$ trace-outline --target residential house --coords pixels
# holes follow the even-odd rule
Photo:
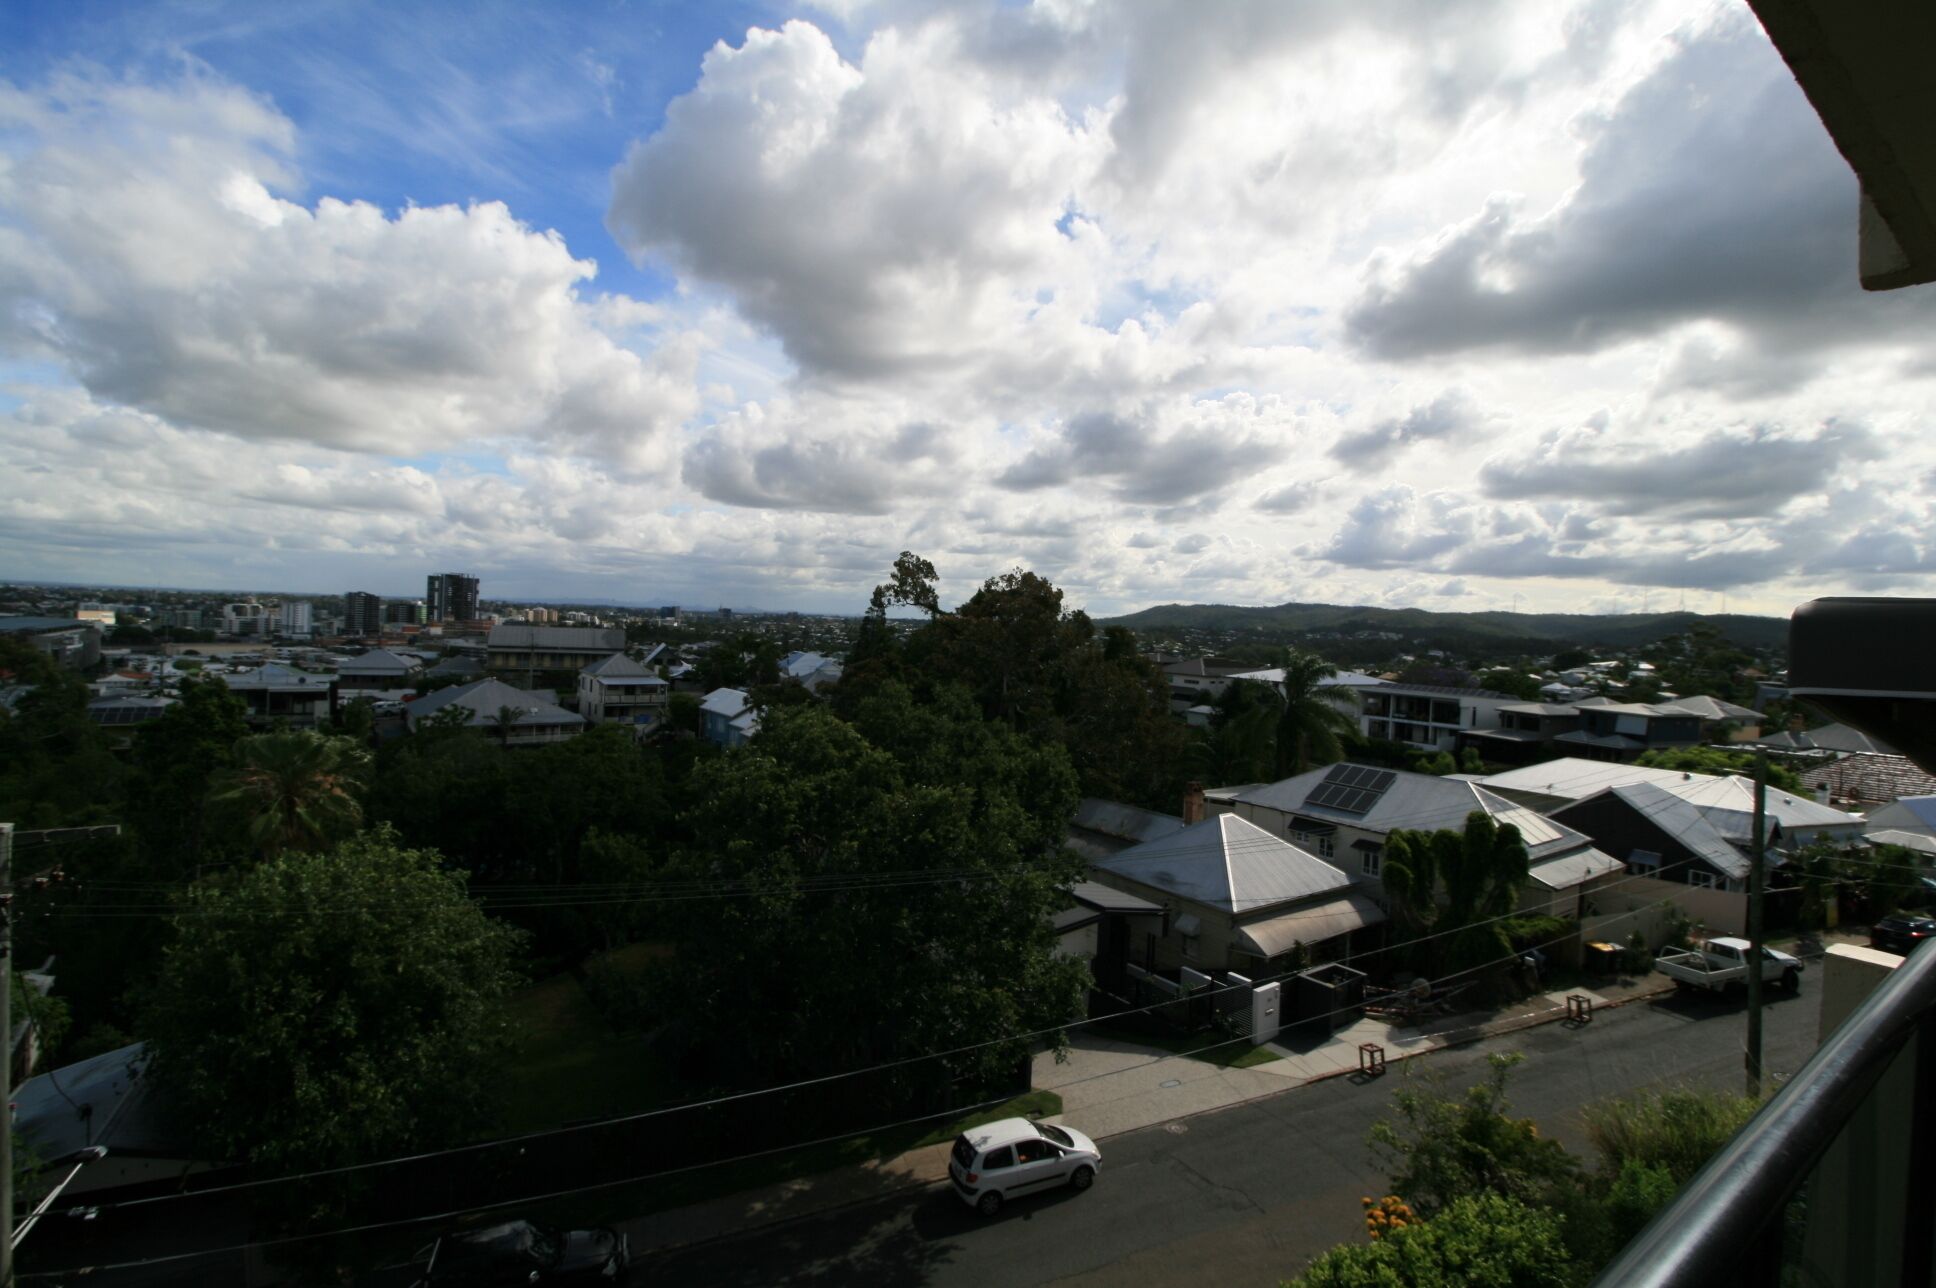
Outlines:
[[[1161,672],[1170,692],[1172,712],[1179,714],[1194,706],[1214,702],[1229,686],[1233,677],[1239,673],[1257,670],[1254,665],[1216,657],[1187,658],[1177,654],[1156,654],[1150,658]]]
[[[424,672],[421,659],[378,648],[369,650],[359,655],[337,659],[340,688],[344,689],[385,691],[413,687]]]
[[[1697,746],[1703,742],[1701,717],[1674,704],[1645,704],[1588,700],[1578,703],[1579,727],[1554,735],[1554,745],[1572,753],[1602,760],[1632,760],[1647,752]]]
[[[582,626],[553,626],[508,623],[492,626],[488,638],[488,669],[491,675],[514,681],[543,672],[576,671],[593,662],[624,651],[626,645],[625,632],[618,628]]]
[[[101,630],[99,624],[76,619],[35,616],[0,616],[0,634],[21,638],[68,669],[82,670],[94,666],[101,658]]]
[[[751,708],[747,694],[738,689],[718,688],[707,694],[701,704],[701,737],[724,748],[743,745],[758,731],[759,715]]]
[[[1880,753],[1859,752],[1812,767],[1801,775],[1802,782],[1828,803],[1856,810],[1871,811],[1906,797],[1936,795],[1936,776],[1918,766],[1906,756]]]
[[[1354,720],[1360,716],[1363,704],[1362,693],[1368,689],[1388,686],[1389,682],[1377,676],[1349,670],[1338,672],[1322,681],[1318,696],[1338,709],[1340,713]],[[1285,671],[1281,666],[1234,673],[1229,678],[1233,680],[1246,680],[1270,685],[1283,698]]]
[[[103,727],[114,749],[121,750],[131,745],[133,732],[141,725],[159,718],[178,700],[172,697],[150,694],[123,693],[93,699],[87,704],[86,715],[92,722]]]
[[[578,711],[591,723],[615,723],[629,726],[642,733],[658,723],[668,708],[671,684],[624,653],[616,653],[589,664],[578,674]]]
[[[1593,857],[1590,838],[1467,780],[1344,763],[1312,771],[1273,784],[1206,792],[1207,807],[1215,814],[1232,813],[1340,867],[1381,902],[1384,896],[1380,874],[1390,833],[1400,830],[1462,830],[1471,812],[1483,811],[1501,825],[1513,824],[1527,847],[1533,875],[1549,892],[1569,891],[1604,874],[1611,867],[1605,856]]]
[[[460,682],[482,678],[487,674],[483,659],[452,654],[445,656],[426,669],[423,678],[426,682],[433,680],[441,682],[452,677]]]
[[[1598,849],[1625,861],[1627,875],[1609,901],[1634,914],[1673,907],[1711,934],[1744,934],[1752,837],[1753,811],[1694,803],[1654,783],[1633,783],[1611,787],[1554,811],[1553,821],[1589,835]],[[1778,819],[1768,818],[1763,838],[1770,870],[1781,863],[1780,850],[1790,843]],[[1655,943],[1665,936],[1657,918],[1643,932]],[[1785,897],[1771,889],[1771,903]]]
[[[407,727],[414,733],[427,721],[452,708],[466,712],[465,726],[485,733],[508,749],[568,741],[585,731],[588,722],[581,714],[566,710],[534,692],[517,688],[492,677],[439,689],[404,704]]]
[[[337,675],[302,671],[276,662],[268,662],[252,670],[220,673],[216,676],[248,705],[248,720],[251,725],[262,727],[281,722],[291,729],[312,729],[328,724],[335,710],[338,688]]]
[[[1369,738],[1402,743],[1420,749],[1458,753],[1471,731],[1498,729],[1500,708],[1520,701],[1511,695],[1486,690],[1430,685],[1393,683],[1360,689],[1360,734]]]
[[[1286,968],[1289,956],[1301,947],[1316,961],[1337,960],[1371,948],[1376,935],[1362,933],[1385,922],[1385,911],[1339,868],[1235,815],[1221,814],[1091,863],[1092,880],[1162,906],[1170,914],[1161,934],[1147,930],[1140,964],[1157,972],[1186,967],[1201,971],[1236,971],[1253,977]]]
[[[795,651],[782,658],[779,665],[781,677],[801,684],[811,692],[817,693],[839,681],[843,672],[843,663],[815,652]]]
[[[1550,755],[1556,737],[1579,730],[1581,721],[1579,705],[1569,702],[1514,702],[1498,707],[1498,728],[1472,730],[1465,735],[1466,744],[1477,748],[1484,759],[1493,762],[1518,763]]]
[[[1870,831],[1885,830],[1936,837],[1936,794],[1901,797],[1889,804],[1873,810],[1866,815]]]
[[[1094,861],[1140,844],[1182,830],[1185,825],[1183,818],[1099,798],[1082,798],[1067,831],[1066,845],[1081,857]]]
[[[1163,905],[1098,882],[1084,881],[1068,887],[1069,906],[1051,916],[1051,923],[1057,935],[1057,952],[1089,962],[1095,987],[1118,995],[1126,991],[1124,966],[1146,960],[1152,935],[1159,940],[1166,931],[1167,912]]]
[[[1817,729],[1785,731],[1758,738],[1743,745],[1781,754],[1831,756],[1843,756],[1861,753],[1882,754],[1898,754],[1895,748],[1847,724],[1833,723]]]
[[[1614,787],[1646,783],[1698,807],[1753,813],[1753,780],[1737,775],[1712,775],[1574,758],[1564,758],[1489,776],[1480,781],[1487,790],[1552,816],[1561,808]],[[1820,803],[1811,798],[1771,788],[1764,791],[1764,814],[1781,825],[1787,849],[1823,840],[1855,844],[1875,822]]]
[[[216,1167],[197,1147],[190,1125],[177,1113],[165,1087],[151,1078],[147,1045],[138,1042],[26,1080],[12,1094],[14,1130],[43,1168],[70,1169],[98,1147],[106,1151],[77,1170],[61,1194],[64,1201],[164,1183],[174,1185],[188,1175]]]

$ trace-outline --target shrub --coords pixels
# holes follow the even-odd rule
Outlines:
[[[1759,1103],[1745,1096],[1707,1089],[1678,1089],[1604,1100],[1587,1105],[1583,1111],[1586,1132],[1609,1174],[1623,1173],[1630,1163],[1665,1169],[1675,1185],[1684,1184],[1753,1114]]]
[[[1293,1288],[1558,1288],[1573,1278],[1571,1258],[1561,1238],[1560,1222],[1553,1215],[1501,1196],[1490,1194],[1459,1199],[1429,1220],[1398,1225],[1368,1245],[1342,1245],[1322,1255],[1291,1284]]]

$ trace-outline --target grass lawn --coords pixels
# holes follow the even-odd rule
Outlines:
[[[1216,1033],[1183,1035],[1109,1022],[1086,1025],[1086,1031],[1113,1040],[1189,1056],[1221,1068],[1248,1068],[1282,1059],[1279,1054],[1242,1037],[1220,1041]]]
[[[508,1006],[518,1044],[504,1070],[507,1087],[506,1108],[499,1129],[506,1134],[530,1132],[590,1119],[616,1116],[683,1099],[683,1093],[668,1069],[642,1036],[613,1032],[575,977],[563,973],[513,994]],[[606,959],[619,966],[642,960],[652,952],[650,945],[634,945]]]

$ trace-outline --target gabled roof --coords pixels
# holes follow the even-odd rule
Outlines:
[[[1936,794],[1936,777],[1918,766],[1906,756],[1877,753],[1856,753],[1805,771],[1801,776],[1802,782],[1812,789],[1827,789],[1832,799],[1880,803],[1893,802],[1906,797]]]
[[[513,726],[586,724],[584,717],[527,691],[518,689],[496,678],[485,679],[440,689],[407,703],[405,709],[413,719],[428,716],[447,707],[455,706],[472,711],[469,727],[494,728],[500,711],[506,708],[519,712]]]
[[[1909,849],[1926,854],[1936,854],[1936,838],[1919,833],[1890,829],[1885,829],[1867,833],[1864,839],[1875,845],[1891,845]]]
[[[1342,870],[1238,817],[1226,813],[1093,862],[1091,867],[1237,915],[1348,889],[1353,882]]]
[[[1719,700],[1709,695],[1693,695],[1676,698],[1661,705],[1680,709],[1708,721],[1742,721],[1757,722],[1762,719],[1761,714],[1749,708]]]
[[[1905,810],[1923,826],[1936,829],[1936,794],[1900,797],[1890,807]]]
[[[1769,817],[1778,820],[1786,830],[1828,827],[1840,827],[1856,830],[1862,826],[1863,818],[1803,797],[1768,787],[1764,793],[1764,810]],[[1751,779],[1731,774],[1725,777],[1695,776],[1679,784],[1668,784],[1665,789],[1693,804],[1705,808],[1719,808],[1751,815],[1754,807],[1754,785]]]
[[[345,675],[368,674],[394,675],[406,673],[422,665],[417,659],[403,656],[385,649],[374,649],[356,656],[336,659],[339,672]]]
[[[625,647],[625,632],[621,628],[535,625],[520,623],[503,623],[492,627],[488,636],[488,647],[495,649],[573,650],[619,652]]]
[[[656,678],[650,670],[623,652],[612,654],[591,663],[582,669],[580,674],[604,679],[621,678]]]
[[[183,1159],[197,1158],[191,1133],[148,1074],[149,1055],[145,1043],[135,1043],[26,1080],[13,1094],[17,1129],[44,1163],[57,1163],[92,1145],[106,1145],[112,1154]],[[77,1112],[77,1105],[88,1110],[86,1118]]]
[[[747,694],[741,690],[730,688],[720,688],[712,691],[704,696],[701,705],[702,712],[719,715],[731,720],[739,716],[746,710],[748,699]]]
[[[1664,786],[1706,776],[1677,771],[1575,757],[1566,757],[1522,767],[1486,777],[1482,782],[1487,788],[1579,800],[1610,786],[1639,782],[1649,782]]]
[[[1135,843],[1156,839],[1182,830],[1185,826],[1181,818],[1114,801],[1097,798],[1082,798],[1070,825]]]
[[[1844,724],[1830,724],[1814,730],[1794,732],[1785,732],[1763,737],[1754,744],[1777,750],[1812,751],[1829,751],[1847,753],[1865,752],[1895,754],[1894,748],[1858,730]]]
[[[1601,795],[1611,795],[1721,873],[1731,878],[1746,878],[1750,868],[1749,856],[1730,839],[1728,833],[1738,831],[1739,820],[1726,817],[1734,812],[1700,807],[1652,783],[1632,783],[1609,788],[1587,800],[1596,800]],[[1586,802],[1576,802],[1569,810]]]
[[[1549,889],[1557,890],[1571,888],[1584,884],[1596,877],[1619,871],[1625,867],[1625,863],[1591,846],[1531,866],[1529,873],[1532,880]]]
[[[1534,860],[1585,846],[1586,837],[1528,808],[1494,794],[1472,782],[1405,771],[1392,771],[1392,781],[1362,814],[1309,802],[1336,766],[1316,770],[1259,788],[1244,790],[1224,799],[1302,815],[1376,833],[1398,830],[1463,830],[1467,816],[1474,810],[1484,810],[1498,823],[1515,825]]]

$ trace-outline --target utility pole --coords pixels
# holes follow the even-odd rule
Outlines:
[[[1763,1028],[1762,1024],[1763,980],[1763,900],[1765,885],[1765,795],[1766,753],[1757,751],[1754,774],[1754,798],[1749,892],[1747,912],[1749,950],[1747,968],[1748,1016],[1745,1063],[1747,1096],[1759,1100],[1762,1084]]]
[[[0,1055],[0,1113],[4,1113],[6,1121],[0,1124],[0,1218],[5,1222],[0,1227],[0,1288],[13,1288],[13,1239],[14,1219],[11,1084],[13,1053],[11,1003],[11,861],[14,824],[0,821],[0,1046],[4,1046],[4,1053]]]

